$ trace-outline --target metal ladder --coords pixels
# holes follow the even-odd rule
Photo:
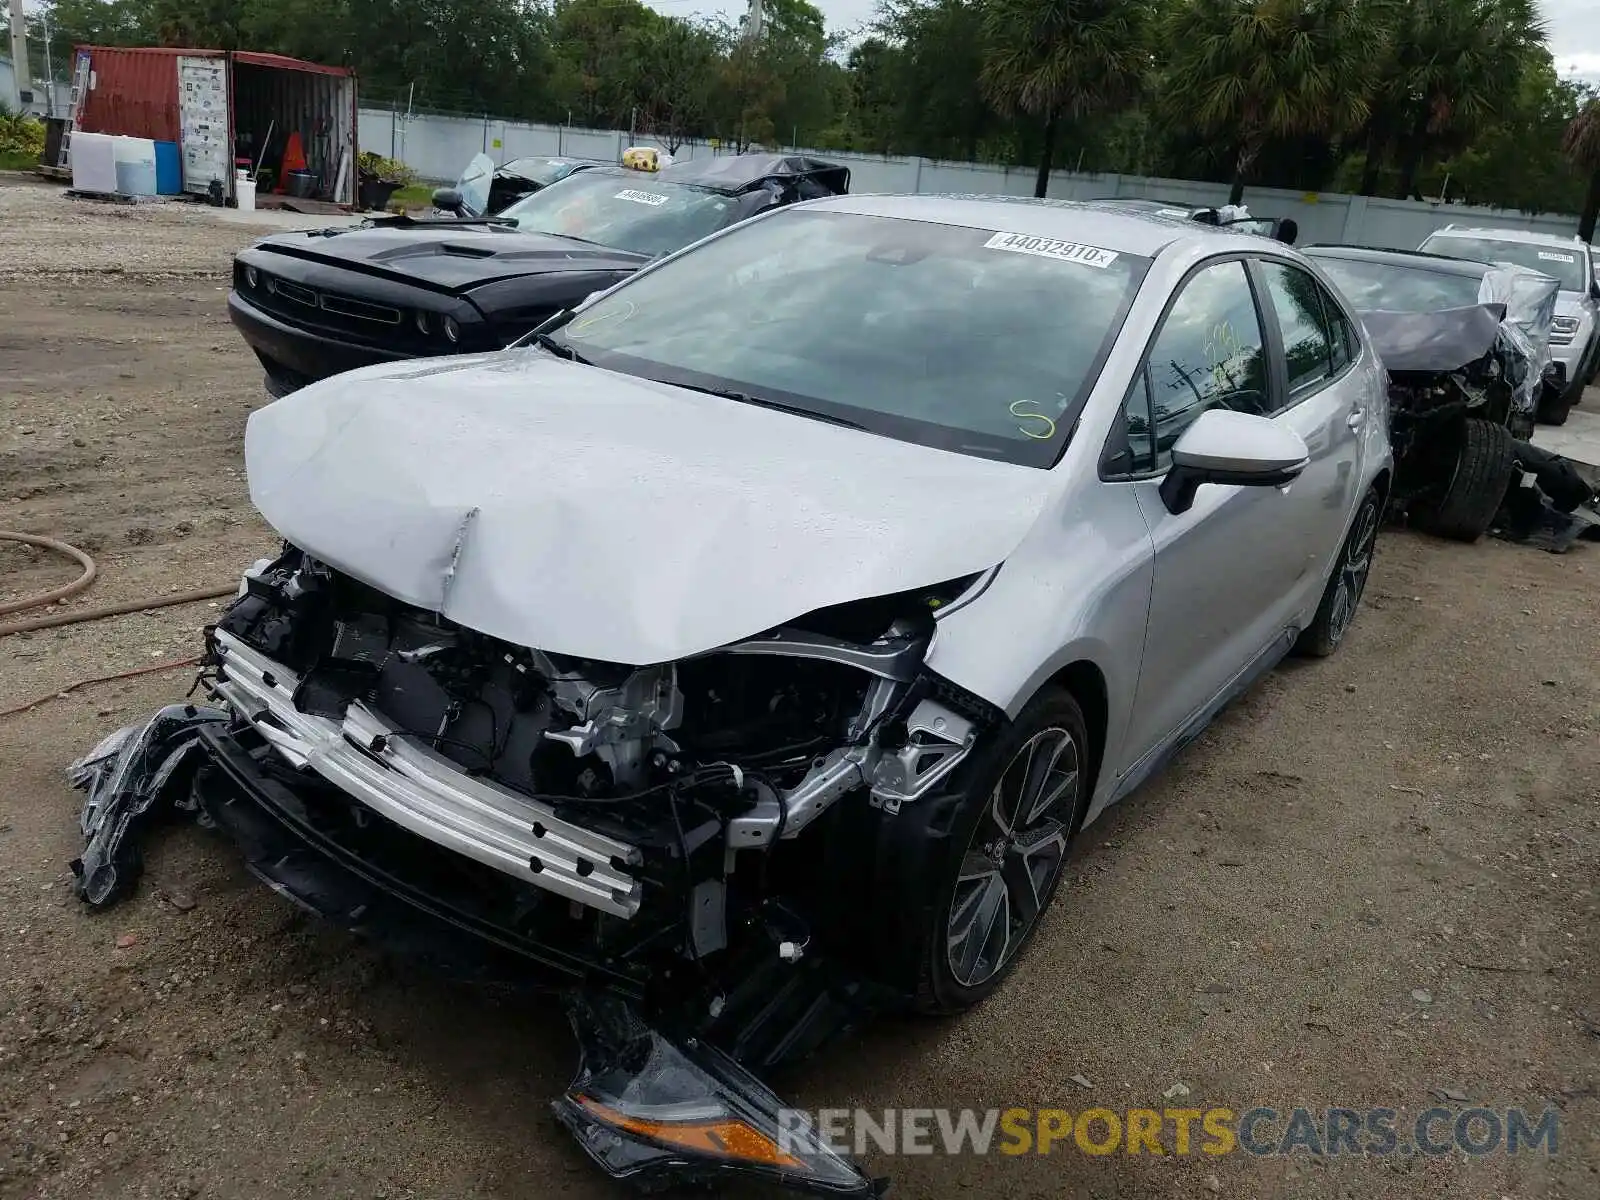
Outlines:
[[[70,142],[72,133],[76,130],[82,102],[88,88],[92,60],[90,53],[82,52],[77,55],[71,85],[67,123],[63,130],[58,155],[57,167],[65,169],[70,166]]]

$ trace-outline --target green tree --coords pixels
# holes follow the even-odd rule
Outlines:
[[[822,13],[806,0],[778,0],[769,10],[766,25],[757,37],[741,23],[722,22],[717,26],[724,49],[710,124],[716,136],[742,151],[752,145],[804,140],[800,133],[819,134],[834,122],[835,69],[827,58],[834,47],[825,35]]]
[[[710,113],[721,50],[715,32],[696,23],[668,18],[637,31],[633,48],[640,60],[643,84],[639,128],[662,141],[669,153],[675,153],[688,136],[702,128]]]
[[[1415,194],[1418,174],[1429,157],[1442,158],[1460,151],[1514,103],[1523,72],[1544,37],[1531,0],[1370,0],[1369,11],[1381,33],[1382,50],[1365,133],[1366,161],[1360,188],[1363,194],[1375,193],[1387,157],[1395,160],[1394,194],[1403,199]]]
[[[1368,116],[1367,85],[1372,67],[1370,45],[1363,24],[1361,7],[1353,0],[1185,0],[1172,10],[1165,28],[1170,65],[1164,85],[1164,100],[1170,119],[1230,148],[1232,181],[1230,203],[1239,203],[1257,160],[1269,140],[1293,138],[1308,133],[1336,136]]]
[[[1587,187],[1580,217],[1579,236],[1587,242],[1593,242],[1600,209],[1600,98],[1593,98],[1588,101],[1583,110],[1570,124],[1563,137],[1563,149],[1574,167],[1587,176]]]
[[[987,0],[984,25],[988,44],[981,80],[985,94],[1002,114],[1028,113],[1043,127],[1034,195],[1046,196],[1059,125],[1115,110],[1136,96],[1149,66],[1149,6],[1141,0]]]
[[[983,145],[1003,129],[1006,123],[986,98],[980,79],[989,48],[984,5],[977,0],[885,0],[875,27],[885,47],[878,65],[882,90],[893,100],[882,109],[887,120],[877,139],[885,152],[914,153],[939,158],[973,160],[980,157]]]
[[[51,62],[64,75],[69,74],[72,53],[75,44],[121,46],[153,43],[156,35],[153,5],[149,0],[55,0],[46,6],[51,34]]]
[[[1542,51],[1524,71],[1517,90],[1497,119],[1478,131],[1465,147],[1447,159],[1421,168],[1418,189],[1432,196],[1448,185],[1449,198],[1529,212],[1578,212],[1585,189],[1562,150],[1563,133],[1582,110],[1590,92],[1583,84],[1559,78],[1547,53]]]

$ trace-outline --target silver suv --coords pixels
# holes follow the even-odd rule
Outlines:
[[[1552,358],[1564,367],[1567,385],[1559,403],[1563,411],[1580,400],[1584,389],[1600,371],[1600,256],[1580,239],[1521,230],[1448,226],[1427,236],[1419,250],[1461,259],[1489,262],[1507,262],[1541,271],[1558,279],[1561,284],[1551,338]]]

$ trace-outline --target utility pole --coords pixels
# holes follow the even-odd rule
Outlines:
[[[41,13],[44,35],[44,47],[46,87],[46,115],[54,118],[56,114],[54,106],[56,92],[51,51],[52,34],[49,21],[50,10],[47,6]]]
[[[10,50],[13,67],[13,94],[5,98],[12,109],[21,112],[23,106],[22,92],[31,90],[31,77],[26,41],[25,14],[22,0],[10,0],[9,6],[10,22]]]

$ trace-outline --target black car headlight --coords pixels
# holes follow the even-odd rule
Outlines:
[[[453,318],[446,316],[443,320],[443,329],[445,336],[450,343],[455,343],[459,342],[460,334],[460,329],[457,323]]]
[[[254,289],[258,286],[259,280],[259,274],[256,268],[252,266],[246,265],[244,273],[246,283],[249,288]]]

